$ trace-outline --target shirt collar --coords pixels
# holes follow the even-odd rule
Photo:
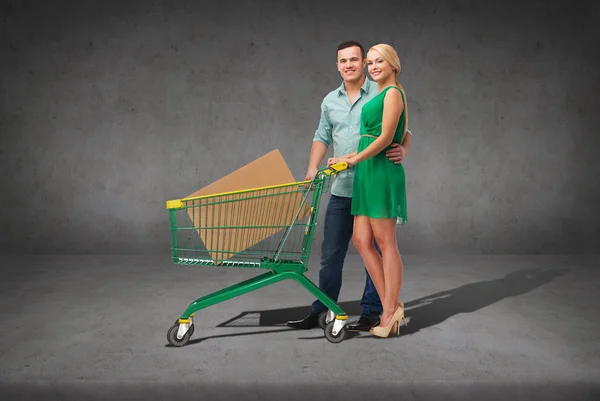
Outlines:
[[[361,91],[362,91],[367,94],[369,94],[369,92],[374,82],[369,80],[370,79],[366,76],[365,75],[365,80],[362,86],[361,87]],[[338,89],[338,95],[347,95],[347,93],[345,89],[344,83],[343,81]]]

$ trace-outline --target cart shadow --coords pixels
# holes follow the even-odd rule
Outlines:
[[[463,313],[472,313],[507,298],[523,295],[569,272],[568,268],[553,269],[547,268],[528,268],[512,272],[499,279],[470,283],[453,289],[440,292],[405,303],[405,317],[409,324],[401,330],[401,336],[414,334],[424,329],[435,326],[456,315]],[[285,326],[280,329],[216,335],[190,340],[189,344],[195,344],[209,339],[285,332],[298,330],[286,326],[287,321],[304,318],[311,310],[310,306],[266,310],[246,311],[216,326],[217,327],[270,327]],[[350,316],[358,316],[360,312],[360,301],[340,302],[339,306]],[[306,340],[325,338],[321,329],[318,336],[305,336],[298,338]],[[361,333],[348,333],[348,338],[359,337]],[[309,333],[314,331],[299,330]],[[362,338],[372,338],[368,335]]]

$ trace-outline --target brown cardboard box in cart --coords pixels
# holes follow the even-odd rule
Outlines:
[[[296,220],[300,220],[310,214],[310,196],[297,215],[304,198],[302,193],[295,191],[298,187],[269,190],[274,196],[263,196],[266,192],[247,192],[207,198],[193,201],[195,207],[188,209],[188,215],[196,228],[199,235],[214,262],[218,264],[234,255],[251,247],[282,230]],[[226,193],[276,185],[296,182],[280,152],[276,149],[205,187],[187,196],[187,198]],[[273,228],[238,228],[241,226],[269,226]]]

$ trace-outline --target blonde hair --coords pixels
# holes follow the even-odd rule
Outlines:
[[[401,141],[403,141],[405,137],[408,124],[408,112],[406,94],[403,87],[399,82],[398,79],[401,69],[401,64],[397,53],[393,47],[387,44],[380,43],[371,47],[369,50],[374,50],[381,54],[384,59],[389,63],[396,72],[395,77],[395,81],[396,85],[401,91],[404,97],[405,126]]]
[[[389,45],[380,43],[373,46],[368,50],[374,50],[380,53],[385,60],[389,63],[396,72],[395,79],[397,86],[401,87],[398,81],[398,76],[401,70],[401,66],[399,58],[394,48]]]

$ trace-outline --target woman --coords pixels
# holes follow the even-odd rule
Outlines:
[[[405,175],[402,164],[395,164],[386,157],[385,152],[392,142],[402,143],[406,130],[408,117],[404,90],[397,80],[400,69],[400,63],[396,52],[391,46],[384,44],[372,46],[367,55],[368,73],[378,85],[378,95],[363,106],[361,116],[361,137],[357,151],[330,162],[344,161],[355,168],[352,202],[352,214],[355,216],[353,242],[364,262],[382,301],[383,311],[379,325],[371,329],[372,334],[379,337],[388,337],[392,330],[399,335],[400,327],[400,320],[404,319],[404,304],[398,299],[403,277],[403,265],[396,241],[396,224],[405,224],[407,219]],[[381,257],[374,246],[374,238],[381,251]]]

